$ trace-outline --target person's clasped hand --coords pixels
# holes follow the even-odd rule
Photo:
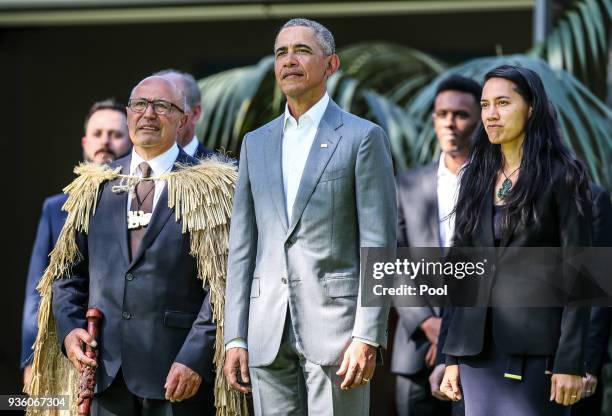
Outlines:
[[[583,386],[582,397],[583,399],[589,397],[594,394],[597,387],[597,384],[598,380],[596,376],[592,374],[588,373],[586,373],[585,378],[584,376],[582,380],[583,382]]]
[[[429,378],[430,387],[432,396],[440,400],[445,401],[451,400],[446,396],[446,394],[441,391],[441,386],[443,378],[445,371],[445,364],[439,364],[435,366],[430,375]]]
[[[441,325],[442,320],[440,317],[430,316],[421,323],[420,327],[426,336],[429,342],[433,344],[437,344],[439,336]]]
[[[450,400],[457,401],[461,400],[462,396],[462,392],[460,386],[459,365],[446,365],[445,371],[441,385],[440,389]]]
[[[572,405],[578,401],[579,401],[582,395],[582,390],[583,384],[582,377],[577,375],[559,374],[553,374],[551,378],[551,390],[550,401],[554,401],[561,405],[567,406]]]

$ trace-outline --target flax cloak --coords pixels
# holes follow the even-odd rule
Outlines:
[[[204,160],[193,166],[179,165],[177,170],[165,173],[156,179],[167,181],[168,208],[175,209],[175,221],[182,220],[182,233],[190,232],[190,255],[196,258],[199,278],[203,285],[209,284],[211,306],[217,329],[215,343],[214,363],[216,370],[215,387],[215,404],[218,416],[240,416],[249,414],[244,395],[230,389],[223,375],[223,365],[225,350],[223,342],[224,302],[227,258],[229,247],[229,228],[233,194],[237,178],[235,166],[222,160],[219,156]],[[69,197],[62,209],[69,213],[56,245],[50,254],[50,262],[37,287],[41,297],[38,315],[38,332],[34,347],[32,378],[25,391],[34,396],[68,396],[69,410],[45,410],[28,408],[27,415],[77,415],[76,401],[79,375],[73,365],[61,352],[55,321],[52,312],[52,285],[54,280],[64,278],[69,275],[71,267],[82,258],[76,244],[76,233],[89,233],[89,218],[95,214],[100,187],[105,183],[121,177],[128,186],[134,185],[141,179],[120,174],[121,167],[113,168],[83,162],[73,170],[79,176],[63,190]]]

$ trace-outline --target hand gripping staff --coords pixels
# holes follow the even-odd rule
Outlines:
[[[95,375],[96,368],[84,364],[81,371],[78,392],[78,398],[77,402],[78,406],[78,416],[89,416],[91,404],[94,394],[95,382],[96,384]],[[87,330],[91,337],[97,342],[98,334],[99,324],[103,317],[102,312],[96,308],[89,308],[86,314],[87,324]],[[86,344],[85,353],[91,359],[97,360],[97,350]]]

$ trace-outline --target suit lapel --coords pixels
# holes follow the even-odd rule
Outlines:
[[[108,184],[107,200],[110,205],[110,212],[114,213],[113,216],[113,225],[115,229],[115,233],[118,237],[120,246],[126,263],[129,263],[129,251],[127,221],[127,205],[129,192],[125,191],[116,193],[112,191],[112,187],[120,184],[121,180],[117,179]],[[129,174],[129,170],[131,159],[131,155],[123,160],[121,167],[121,174]]]
[[[286,231],[288,227],[288,222],[286,212],[286,200],[283,183],[282,160],[282,145],[283,123],[284,117],[280,116],[269,128],[270,135],[264,140],[265,146],[264,154],[268,185],[272,199],[276,208],[281,223]]]
[[[514,234],[516,228],[516,224],[513,224],[511,228],[505,231],[504,232],[502,228],[502,238],[500,243],[500,247],[504,248],[508,246],[510,243]],[[503,250],[500,251],[503,252]]]
[[[335,150],[338,143],[341,137],[337,130],[342,124],[340,109],[331,99],[320,123],[314,140],[310,150],[298,189],[292,212],[289,230],[287,236],[291,234],[299,221],[304,210],[323,172]],[[328,145],[322,148],[321,144]]]
[[[167,184],[165,184],[158,201],[154,209],[151,220],[135,255],[133,255],[132,261],[130,267],[137,263],[145,251],[150,246],[169,219],[174,210],[168,207],[168,195]],[[176,171],[177,169],[176,163],[189,164],[188,156],[181,148],[179,154],[172,167],[172,171]]]
[[[493,202],[491,192],[487,192],[487,197],[483,198],[481,209],[481,219],[479,225],[479,232],[476,233],[477,241],[476,242],[476,246],[485,247],[495,247],[493,231],[493,225],[492,221],[493,213]]]
[[[423,202],[425,205],[428,224],[432,236],[431,247],[440,246],[440,223],[437,193],[437,163],[432,163],[429,168],[424,173],[422,182],[423,190],[422,188]]]

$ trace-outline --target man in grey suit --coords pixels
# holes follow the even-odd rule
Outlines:
[[[439,160],[399,175],[397,184],[398,200],[398,227],[397,231],[398,247],[447,247],[451,245],[454,223],[451,214],[454,207],[458,189],[458,172],[467,159],[470,146],[470,137],[479,120],[481,87],[473,80],[459,76],[451,76],[440,83],[436,91],[432,120],[441,152]],[[416,415],[421,416],[447,415],[451,412],[445,395],[438,390],[444,371],[444,364],[436,364],[441,318],[440,307],[397,307],[399,318],[394,340],[391,369],[396,375],[396,406],[400,416]],[[431,389],[428,380],[431,371]]]
[[[232,215],[226,296],[225,332],[226,356],[224,370],[230,386],[243,392],[253,391],[255,413],[259,415],[366,415],[369,411],[369,381],[374,375],[378,347],[385,347],[388,307],[360,307],[360,247],[395,247],[396,197],[389,141],[379,126],[341,110],[326,94],[326,79],[337,70],[339,63],[332,34],[319,23],[304,19],[292,19],[283,26],[275,40],[275,74],[277,82],[287,99],[285,114],[245,136],[240,155],[239,176]]]

